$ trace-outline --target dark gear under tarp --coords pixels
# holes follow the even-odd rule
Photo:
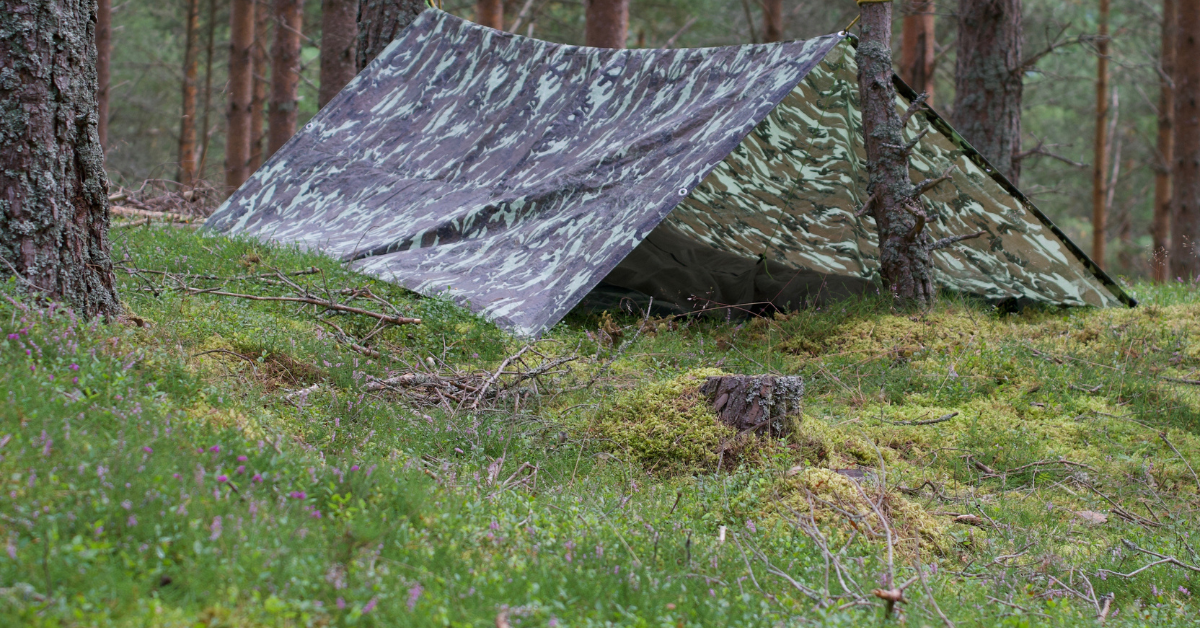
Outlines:
[[[427,10],[233,195],[206,223],[209,228],[317,249],[352,262],[353,267],[424,294],[445,294],[516,334],[535,335],[554,325],[597,285],[633,290],[688,310],[769,302],[782,307],[876,289],[877,245],[872,219],[854,215],[867,196],[853,49],[844,34],[773,44],[681,50],[610,50],[552,44],[483,27],[436,10]],[[913,181],[936,176],[955,163],[954,177],[925,196],[933,238],[985,231],[986,235],[934,253],[939,285],[994,299],[1014,298],[1069,305],[1115,306],[1130,299],[1011,185],[1003,180],[933,112],[911,118],[908,139],[931,127],[912,155]]]

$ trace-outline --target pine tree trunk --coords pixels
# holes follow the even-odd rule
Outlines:
[[[88,317],[118,313],[119,307],[110,258],[108,188],[98,130],[98,82],[94,0],[7,0],[0,14],[0,68],[4,68],[0,85],[0,259],[4,263],[2,273],[17,272],[31,290],[69,303]]]
[[[477,0],[475,14],[475,22],[482,25],[499,30],[504,30],[503,20],[504,8],[503,0]]]
[[[783,40],[783,0],[764,0],[763,5],[763,20],[764,42],[778,42]]]
[[[231,0],[230,50],[228,88],[228,103],[225,160],[225,178],[226,194],[231,193],[243,184],[248,177],[248,169],[250,146],[250,108],[252,96],[253,80],[251,55],[254,39],[254,0]]]
[[[1021,67],[1022,0],[959,0],[956,77],[956,90],[952,121],[957,131],[1013,184],[1018,184],[1021,164],[1013,158],[1021,149],[1021,105],[1023,90]]]
[[[1173,145],[1174,91],[1171,78],[1174,74],[1177,27],[1176,0],[1163,0],[1163,9],[1160,58],[1160,98],[1157,125],[1157,143],[1158,161],[1156,174],[1152,226],[1152,252],[1151,263],[1153,280],[1160,284],[1167,281],[1169,268],[1168,253],[1170,245],[1171,185],[1171,171],[1173,163]]]
[[[264,123],[268,84],[268,53],[270,29],[272,14],[269,0],[255,0],[255,35],[251,58],[253,80],[250,110],[250,149],[248,167],[248,173],[252,174],[263,164],[265,151],[265,127]]]
[[[628,0],[587,0],[585,45],[592,47],[624,49],[626,44],[628,25]]]
[[[1108,43],[1109,0],[1099,0],[1099,25],[1096,43],[1097,53],[1097,77],[1095,89],[1096,114],[1095,121],[1093,175],[1092,260],[1102,268],[1106,267],[1106,247],[1107,213],[1106,209],[1109,144],[1107,133],[1109,92]]]
[[[1172,183],[1172,247],[1170,257],[1171,275],[1189,281],[1200,277],[1200,201],[1200,61],[1200,0],[1178,0],[1178,28],[1176,52],[1174,142],[1175,166]]]
[[[179,163],[178,181],[182,186],[189,187],[194,186],[196,178],[197,157],[196,144],[196,123],[199,40],[199,20],[200,0],[187,0],[185,7],[185,48],[181,100],[181,110],[178,159]]]
[[[322,0],[322,14],[318,107],[323,107],[356,76],[355,53],[357,34],[357,0]]]
[[[409,25],[427,6],[425,0],[360,0],[358,11],[358,38],[356,50],[357,61],[356,66],[357,71],[361,71]]]
[[[207,22],[206,26],[205,75],[205,85],[201,118],[200,131],[201,135],[200,139],[201,145],[197,168],[198,178],[207,178],[206,168],[211,133],[209,115],[211,110],[213,66],[215,43],[216,11],[216,0],[208,0]]]
[[[927,94],[927,103],[932,105],[934,93],[935,47],[935,38],[934,5],[933,0],[912,0],[902,23],[902,34],[900,75],[916,92]]]
[[[95,41],[96,45],[96,68],[98,85],[97,92],[98,123],[97,128],[100,143],[103,149],[108,149],[109,94],[111,81],[111,0],[97,0],[96,11]]]
[[[866,151],[870,198],[867,202],[878,232],[881,276],[884,285],[899,301],[929,303],[934,297],[933,272],[931,254],[933,243],[924,227],[923,208],[909,177],[909,165],[902,133],[902,121],[896,110],[891,51],[891,2],[872,2],[860,4],[862,36],[856,55],[864,140]]]
[[[268,121],[268,157],[281,148],[296,131],[300,58],[300,36],[302,24],[302,0],[274,0],[275,34],[272,52],[270,111]]]

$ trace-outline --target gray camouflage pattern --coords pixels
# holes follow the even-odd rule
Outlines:
[[[874,228],[853,217],[865,189],[852,53],[840,35],[777,44],[686,50],[603,50],[553,44],[489,29],[428,9],[233,195],[205,224],[215,231],[248,235],[313,248],[344,259],[359,269],[425,294],[445,294],[516,334],[535,335],[556,323],[662,222],[719,249],[789,267],[866,278],[874,277]],[[933,226],[938,236],[987,229],[990,236],[938,253],[938,267],[945,286],[991,297],[1020,296],[1053,303],[1110,305],[1118,301],[1046,224],[975,164],[970,150],[946,128],[926,135],[914,160],[914,180],[958,162],[962,173],[928,195],[940,218]]]

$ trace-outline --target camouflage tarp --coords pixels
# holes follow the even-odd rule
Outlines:
[[[490,29],[429,9],[276,154],[207,221],[210,228],[307,246],[353,261],[355,267],[425,294],[444,293],[518,334],[538,334],[561,318],[601,281],[683,304],[786,302],[867,289],[874,278],[876,247],[871,220],[854,218],[866,184],[852,49],[843,34],[786,43],[689,50],[604,50],[552,44]],[[936,115],[914,116],[909,132],[934,124],[914,155],[914,181],[959,163],[959,174],[926,197],[940,218],[930,225],[935,237],[986,230],[989,235],[937,253],[939,280],[946,287],[995,298],[1014,297],[1073,305],[1111,305],[1129,299],[1012,187],[997,176]]]

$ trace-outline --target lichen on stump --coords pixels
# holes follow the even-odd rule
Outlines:
[[[700,393],[706,396],[721,422],[741,432],[765,432],[777,436],[788,432],[786,417],[800,413],[804,388],[803,379],[798,376],[765,376],[724,375],[710,377],[701,385]]]

